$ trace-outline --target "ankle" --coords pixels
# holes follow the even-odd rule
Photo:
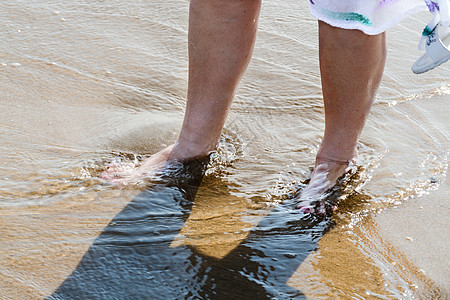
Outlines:
[[[316,156],[316,166],[323,163],[346,166],[353,162],[355,160],[354,158],[350,159],[342,160],[338,159],[334,159],[326,157]]]
[[[347,165],[355,161],[358,155],[356,148],[352,151],[326,151],[320,148],[316,156],[316,166],[318,163],[325,162],[340,165]]]
[[[216,144],[208,144],[198,143],[179,138],[174,145],[170,155],[169,160],[184,160],[199,157],[205,156],[211,153],[216,148]]]

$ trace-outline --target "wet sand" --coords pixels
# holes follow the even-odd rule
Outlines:
[[[412,199],[403,205],[389,210],[377,216],[375,219],[385,240],[393,245],[399,251],[406,255],[409,261],[415,265],[420,272],[435,283],[441,292],[439,296],[443,299],[448,299],[450,296],[450,263],[449,259],[450,253],[450,235],[448,230],[450,209],[448,204],[450,192],[449,185],[450,181],[448,178],[439,191],[433,191],[419,199]]]
[[[388,209],[375,217],[375,222],[380,229],[383,238],[406,256],[424,275],[432,280],[440,288],[442,300],[450,298],[450,233],[448,229],[450,224],[450,178],[448,174],[440,183],[439,188],[430,191],[421,197],[409,199],[400,205]],[[441,101],[435,101],[420,103],[416,106],[422,109],[429,122],[440,128],[444,128],[444,134],[450,134],[450,123],[448,119],[448,111],[442,108],[446,103],[450,103],[450,96],[435,96]],[[424,298],[435,298],[423,294]],[[438,180],[434,177],[429,180]]]
[[[383,82],[360,143],[361,186],[347,195],[332,220],[337,224],[325,234],[317,228],[304,226],[305,232],[276,230],[274,236],[258,235],[259,231],[271,233],[260,222],[270,220],[271,211],[308,177],[323,129],[323,111],[318,70],[316,24],[305,6],[299,7],[297,0],[264,2],[254,57],[240,86],[225,128],[217,159],[199,189],[197,198],[177,234],[160,234],[160,238],[172,240],[165,250],[169,254],[174,249],[193,258],[183,267],[198,272],[189,279],[220,279],[221,267],[229,274],[245,274],[240,279],[262,278],[259,291],[263,294],[272,292],[303,293],[308,299],[357,298],[407,299],[414,298],[448,298],[448,203],[449,122],[446,115],[450,96],[450,63],[419,77],[410,72],[410,65],[421,54],[416,49],[420,33],[429,16],[425,14],[412,17],[388,32],[389,55]],[[0,23],[6,28],[0,35],[7,43],[0,43],[0,118],[0,299],[41,299],[50,295],[69,278],[95,241],[101,241],[124,211],[143,191],[138,187],[116,190],[98,178],[107,161],[118,159],[132,163],[175,141],[182,120],[187,78],[187,1],[144,3],[111,2],[107,5],[94,1],[87,3],[17,1],[0,5]],[[186,292],[204,289],[201,280],[195,284],[180,285]],[[212,274],[199,264],[191,268],[190,262],[202,262],[214,266]],[[305,248],[291,249],[298,237],[305,239]],[[96,284],[81,267],[78,273],[88,283]],[[167,209],[164,222],[172,225],[172,209]],[[129,265],[129,272],[136,272],[136,266]],[[165,293],[166,287],[162,285],[158,293]],[[272,275],[282,275],[277,282]],[[279,217],[280,224],[289,221]],[[277,248],[287,252],[273,253]],[[247,272],[250,265],[256,272]]]

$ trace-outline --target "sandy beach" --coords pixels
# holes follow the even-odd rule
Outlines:
[[[449,259],[450,239],[450,234],[448,230],[450,209],[449,203],[450,193],[450,181],[448,175],[439,182],[439,187],[426,193],[422,197],[410,199],[401,205],[390,208],[376,216],[375,220],[384,239],[392,244],[399,251],[406,255],[410,262],[414,264],[420,272],[435,283],[438,287],[441,294],[421,294],[423,299],[441,298],[445,299],[450,297],[450,263]],[[428,121],[440,128],[444,128],[444,134],[450,132],[450,127],[446,111],[441,109],[444,104],[450,101],[449,96],[437,95],[435,101],[421,103],[417,105],[426,116]]]
[[[281,208],[280,203],[301,187],[310,174],[321,139],[324,118],[317,53],[317,23],[306,7],[295,0],[264,2],[253,59],[239,87],[217,151],[201,184],[190,184],[189,189],[159,182],[118,189],[101,178],[101,173],[111,161],[136,166],[145,158],[175,141],[183,118],[187,84],[187,23],[188,1],[122,2],[18,1],[0,4],[0,76],[0,299],[90,299],[102,295],[107,299],[189,298],[268,299],[448,299],[450,295],[449,248],[449,181],[448,173],[450,121],[447,116],[450,99],[450,62],[419,77],[410,71],[410,66],[422,53],[416,48],[423,28],[431,16],[426,12],[412,16],[388,31],[388,58],[382,84],[359,144],[358,172],[345,188],[339,208],[331,219],[313,222]]]

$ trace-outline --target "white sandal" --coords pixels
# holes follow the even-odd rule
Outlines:
[[[433,20],[426,26],[422,34],[422,38],[419,44],[419,49],[427,51],[413,64],[411,68],[414,73],[420,74],[430,70],[442,64],[450,59],[450,6],[448,0],[437,0],[440,2],[435,6],[440,8],[439,9],[430,7],[430,11],[434,14]]]

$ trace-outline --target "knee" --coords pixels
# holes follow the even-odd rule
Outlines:
[[[377,35],[368,35],[359,30],[354,30],[344,29],[332,26],[319,20],[319,41],[320,45],[326,45],[335,49],[339,49],[348,53],[359,53],[364,52],[368,54],[370,53],[377,56],[381,59],[386,56],[386,38],[384,32]]]

